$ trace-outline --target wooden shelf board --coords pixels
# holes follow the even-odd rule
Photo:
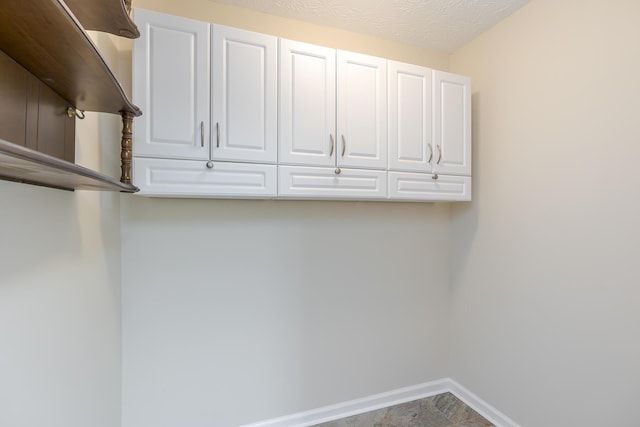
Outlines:
[[[64,0],[67,5],[86,30],[92,30],[105,32],[128,38],[136,38],[140,36],[137,27],[131,19],[122,0],[100,0],[97,8],[96,1],[80,0]]]
[[[123,112],[131,112],[135,117],[142,114],[139,108],[131,103],[95,46],[73,14],[62,0],[5,1],[0,9],[0,49],[31,72],[61,96],[78,109],[119,114]]]
[[[83,189],[83,190],[116,191],[130,193],[138,192],[138,188],[132,185],[123,183],[111,177],[72,163],[5,141],[0,139],[0,178],[2,179],[68,190]]]

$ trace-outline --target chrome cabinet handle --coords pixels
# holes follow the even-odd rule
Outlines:
[[[341,135],[342,143],[342,151],[341,156],[344,157],[346,148],[346,141],[344,135]]]
[[[441,145],[437,145],[437,147],[439,155],[438,159],[436,164],[439,165],[441,161],[442,157],[442,150]]]
[[[219,124],[217,121],[216,126],[216,147],[219,148],[220,144],[220,137]]]
[[[433,149],[432,144],[428,144],[429,149],[430,151],[430,155],[428,160],[427,163],[431,163],[431,161],[433,157]]]
[[[331,144],[330,152],[329,156],[331,157],[333,155],[335,144],[335,142],[332,134],[330,134],[330,138]]]
[[[201,121],[200,129],[201,133],[201,147],[204,147],[205,142],[204,139],[204,123],[205,122]]]

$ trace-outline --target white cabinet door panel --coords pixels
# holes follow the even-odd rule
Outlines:
[[[393,61],[389,61],[389,169],[401,171],[430,172],[433,158],[432,129],[432,69]]]
[[[327,48],[284,39],[280,39],[279,55],[280,59],[279,104],[279,144],[278,163],[328,166],[335,165],[336,143],[335,136],[335,50]]]
[[[214,159],[268,163],[277,163],[277,38],[261,34],[213,24],[212,29],[212,144],[212,155]]]
[[[136,8],[134,18],[142,36],[134,41],[133,58],[133,101],[142,109],[143,115],[134,122],[134,155],[191,159],[207,158],[208,154],[209,108],[209,24]]]
[[[437,201],[467,201],[471,200],[471,177],[444,175],[437,175],[437,179],[433,179],[436,175],[424,173],[410,173],[389,171],[389,200]]]
[[[434,123],[435,159],[433,171],[444,174],[465,175],[471,175],[471,95],[470,78],[440,71],[434,71]]]
[[[345,167],[357,167],[377,169],[385,169],[387,165],[387,63],[386,59],[344,51],[337,51],[337,105],[338,165]]]
[[[340,174],[335,174],[335,168],[313,167],[279,166],[278,171],[279,181],[278,185],[279,191],[279,197],[288,198],[311,199],[383,199],[387,198],[387,172],[376,170],[342,169]]]
[[[139,195],[154,196],[187,197],[251,198],[268,198],[275,197],[277,192],[277,166],[273,165],[224,162],[214,162],[214,168],[208,169],[205,161],[140,158],[134,158],[134,182],[140,189]]]

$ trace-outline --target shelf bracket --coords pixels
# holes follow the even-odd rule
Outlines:
[[[120,181],[125,184],[132,184],[132,126],[134,115],[131,113],[125,111],[121,113],[123,125],[121,144],[121,174]]]

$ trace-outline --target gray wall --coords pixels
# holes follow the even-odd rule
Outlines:
[[[442,204],[387,204],[383,203],[187,200],[135,198],[128,198],[123,205],[123,308],[124,426],[235,425],[268,419],[445,377],[448,352],[446,324],[449,275],[449,206]]]
[[[81,191],[71,192],[9,182],[0,181],[0,425],[10,427],[112,427],[120,425],[121,377],[121,343],[120,194]],[[78,122],[76,136],[76,158],[78,163],[116,176],[119,159],[118,134],[119,116],[87,113],[87,119]],[[95,39],[109,60],[115,60],[117,50],[108,37],[100,36]]]

